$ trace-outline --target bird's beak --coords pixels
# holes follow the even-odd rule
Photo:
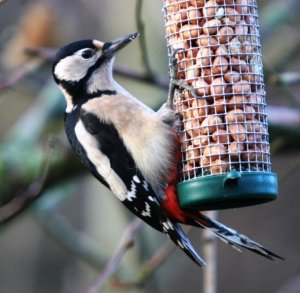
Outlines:
[[[138,34],[140,33],[134,33],[127,35],[111,41],[104,43],[102,50],[102,54],[108,57],[111,57],[115,55],[119,50],[123,48],[140,35]]]

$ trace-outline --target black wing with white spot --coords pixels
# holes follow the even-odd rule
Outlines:
[[[197,264],[201,266],[205,265],[205,263],[195,250],[186,235],[182,229],[178,224],[171,221],[168,217],[163,209],[157,200],[152,189],[143,178],[141,174],[137,175],[137,174],[133,176],[131,183],[131,187],[128,191],[126,199],[123,203],[130,210],[137,216],[154,228],[168,235],[173,242],[180,248]]]

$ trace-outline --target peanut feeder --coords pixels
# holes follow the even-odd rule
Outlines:
[[[218,209],[238,207],[262,203],[275,199],[277,195],[277,175],[271,172],[270,153],[261,50],[256,0],[164,0],[164,8],[166,35],[169,56],[171,57],[177,49],[182,48],[176,55],[178,72],[176,77],[195,89],[194,94],[184,89],[176,90],[173,100],[175,110],[181,123],[180,135],[182,144],[181,181],[177,186],[180,204],[184,208],[200,210]]]

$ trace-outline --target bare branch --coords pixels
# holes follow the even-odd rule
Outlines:
[[[172,253],[175,249],[176,247],[173,243],[168,240],[167,240],[163,246],[158,250],[155,253],[152,257],[148,260],[139,268],[136,276],[131,280],[125,281],[126,280],[114,279],[113,281],[113,285],[117,287],[120,287],[128,289],[132,287],[137,287],[141,286],[145,284],[147,280],[149,280],[153,274],[167,259]]]
[[[58,49],[46,47],[41,47],[39,48],[26,48],[25,50],[25,54],[26,54],[30,57],[36,57],[44,59],[44,60],[53,61],[54,58],[57,50]]]
[[[0,94],[10,89],[25,78],[29,74],[34,71],[38,69],[45,61],[41,59],[37,60],[38,59],[34,59],[29,62],[12,73],[8,78],[3,81],[0,82]]]
[[[139,41],[140,48],[142,56],[143,63],[146,70],[147,76],[152,80],[154,80],[155,76],[150,65],[148,52],[147,50],[145,34],[145,28],[144,23],[142,19],[142,14],[143,0],[137,0],[136,5],[136,12],[135,14],[136,18],[136,22],[137,28],[140,34]]]
[[[35,180],[29,185],[27,189],[23,191],[23,192],[8,203],[0,208],[0,222],[1,224],[5,223],[14,218],[27,208],[27,206],[36,200],[42,193],[44,189],[44,183],[46,179],[48,172],[51,160],[53,156],[53,147],[52,142],[48,141],[46,146],[45,155],[41,164],[40,170]]]
[[[114,254],[110,260],[107,264],[104,270],[96,279],[87,289],[84,293],[95,293],[99,291],[107,281],[119,267],[127,251],[132,247],[134,243],[134,239],[136,234],[144,222],[138,218],[134,219],[124,232],[121,240],[119,245]]]

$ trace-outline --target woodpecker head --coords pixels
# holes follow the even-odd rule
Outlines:
[[[112,41],[103,42],[96,40],[82,40],[66,45],[57,52],[53,63],[52,72],[55,80],[63,92],[69,105],[73,104],[74,105],[82,100],[86,100],[89,95],[95,94],[99,91],[108,90],[114,90],[115,83],[112,77],[112,66],[115,54],[138,36],[138,33],[132,33],[132,34],[124,36]]]

